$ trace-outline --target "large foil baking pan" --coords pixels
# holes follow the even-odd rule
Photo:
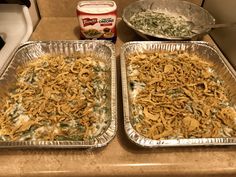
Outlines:
[[[196,41],[170,42],[166,41],[160,42],[147,42],[138,42],[130,42],[126,43],[122,46],[121,53],[121,63],[122,85],[123,100],[124,118],[124,123],[125,131],[129,139],[136,144],[145,147],[152,147],[175,146],[190,146],[213,145],[236,145],[236,137],[228,138],[202,138],[180,139],[175,139],[155,140],[145,137],[139,134],[133,127],[130,120],[131,116],[130,107],[130,102],[128,88],[128,80],[126,58],[129,54],[141,53],[146,51],[150,52],[167,51],[184,51],[196,54],[213,63],[213,68],[217,74],[223,78],[225,83],[228,87],[230,95],[232,105],[236,108],[236,88],[235,90],[236,82],[236,72],[232,67],[227,60],[216,47],[205,42]]]
[[[202,34],[193,34],[190,36],[170,37],[156,33],[150,33],[141,29],[138,28],[131,24],[130,19],[133,15],[138,13],[149,9],[152,10],[156,10],[162,12],[167,12],[172,13],[183,16],[196,25],[202,26],[206,25],[215,24],[215,20],[214,18],[208,11],[201,7],[193,3],[185,1],[179,0],[140,0],[132,3],[125,7],[123,11],[122,18],[127,25],[131,28],[135,30],[139,35],[145,39],[149,40],[155,38],[153,39],[157,39],[180,40],[185,40],[194,39],[200,37],[211,30],[210,28],[202,29]]]
[[[12,58],[9,59],[2,70],[0,77],[0,99],[14,83],[15,79],[16,68],[32,60],[34,60],[41,56],[48,54],[62,54],[67,56],[76,52],[85,53],[93,53],[103,59],[107,65],[109,69],[109,74],[110,78],[109,85],[111,91],[108,96],[110,108],[110,123],[105,131],[97,136],[90,140],[80,141],[20,141],[16,142],[12,141],[10,142],[0,141],[0,147],[41,147],[52,148],[50,147],[59,148],[84,148],[101,147],[107,145],[114,137],[116,133],[117,127],[117,113],[116,106],[117,102],[116,93],[116,64],[114,46],[111,42],[105,41],[96,41],[92,40],[88,41],[69,40],[67,41],[36,41],[28,42],[22,45],[17,49]]]

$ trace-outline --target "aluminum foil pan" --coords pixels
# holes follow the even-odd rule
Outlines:
[[[147,10],[149,10],[147,9],[159,11],[161,12],[174,14],[177,16],[182,16],[197,26],[203,26],[209,24],[215,24],[215,20],[209,12],[197,5],[192,3],[180,0],[139,0],[141,1],[136,1],[130,4],[126,7],[124,8],[123,12],[122,17],[124,21],[129,27],[133,29],[142,37],[148,40],[155,38],[161,39],[174,40],[184,40],[195,39],[210,31],[208,28],[202,31],[202,34],[193,34],[189,36],[171,37],[163,35],[156,33],[151,33],[138,28],[131,24],[130,20],[133,15]]]
[[[34,60],[42,56],[49,54],[62,54],[68,56],[76,52],[83,53],[83,54],[90,53],[94,54],[103,60],[106,64],[108,69],[109,75],[109,80],[107,84],[109,88],[110,92],[108,95],[109,113],[108,115],[109,123],[104,131],[92,138],[87,140],[70,140],[62,141],[64,140],[52,141],[40,141],[36,139],[35,141],[0,141],[0,147],[8,147],[6,148],[15,147],[22,147],[27,148],[31,147],[60,148],[90,148],[101,147],[107,145],[114,137],[116,133],[117,127],[117,109],[116,86],[116,64],[114,46],[111,42],[105,41],[96,41],[92,40],[88,41],[69,40],[67,41],[36,41],[28,42],[20,46],[14,54],[12,58],[9,59],[2,70],[0,77],[0,100],[14,84],[16,80],[16,71],[17,67],[22,65],[32,60]]]
[[[236,137],[224,138],[199,138],[179,139],[181,138],[172,139],[156,140],[145,137],[138,133],[132,125],[131,120],[132,116],[131,111],[131,101],[129,93],[129,89],[127,68],[129,67],[126,62],[129,55],[138,53],[147,52],[149,53],[161,51],[184,51],[196,54],[204,59],[213,63],[213,68],[216,73],[224,79],[224,83],[228,86],[230,102],[236,110],[236,92],[235,88],[236,82],[236,72],[217,48],[205,42],[191,41],[176,42],[172,41],[168,42],[169,41],[158,42],[150,41],[142,42],[136,41],[138,42],[129,42],[124,44],[121,49],[121,64],[122,86],[123,99],[124,117],[124,123],[125,131],[129,139],[136,144],[143,147],[149,147],[153,148],[155,147],[178,146],[199,146],[206,145],[204,146],[213,145],[236,145]]]

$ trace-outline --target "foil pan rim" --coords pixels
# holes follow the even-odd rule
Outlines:
[[[99,136],[91,140],[79,141],[38,141],[40,140],[32,141],[4,141],[0,142],[0,148],[97,148],[105,146],[112,140],[113,140],[116,134],[117,128],[117,98],[116,94],[117,90],[116,85],[117,85],[116,74],[116,63],[115,46],[112,42],[104,40],[42,40],[38,41],[28,41],[19,45],[14,52],[10,58],[6,61],[5,66],[1,71],[0,76],[1,81],[7,71],[8,67],[10,67],[18,51],[25,47],[29,45],[40,44],[46,43],[47,44],[61,44],[59,43],[68,44],[86,44],[99,45],[104,45],[110,49],[111,53],[111,58],[110,56],[111,63],[110,65],[111,71],[111,122],[106,131]]]
[[[176,139],[154,140],[143,136],[136,131],[131,124],[129,116],[130,114],[129,110],[128,85],[126,70],[125,53],[126,48],[133,45],[150,45],[154,44],[158,45],[163,44],[191,44],[204,45],[213,49],[224,62],[226,66],[230,71],[236,81],[236,72],[234,69],[224,56],[217,47],[207,42],[203,41],[147,41],[132,41],[126,43],[122,45],[121,50],[120,56],[121,72],[122,84],[123,106],[124,126],[125,132],[129,140],[135,144],[142,147],[147,148],[167,147],[190,146],[201,146],[232,145],[236,145],[236,137],[220,138],[202,138]]]

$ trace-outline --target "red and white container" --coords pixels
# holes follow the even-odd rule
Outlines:
[[[81,1],[78,3],[77,10],[77,16],[79,21],[80,29],[80,38],[83,39],[98,39],[109,40],[113,42],[115,42],[117,37],[116,25],[117,13],[117,7],[115,2],[113,1]]]

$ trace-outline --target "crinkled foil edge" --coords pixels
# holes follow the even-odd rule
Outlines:
[[[181,50],[185,51],[194,52],[206,57],[207,55],[210,59],[213,54],[215,58],[213,62],[216,66],[216,70],[222,74],[225,79],[226,83],[231,83],[229,87],[231,88],[232,94],[231,92],[232,97],[233,105],[236,105],[236,92],[235,88],[236,82],[236,72],[227,60],[219,50],[218,48],[206,42],[200,41],[184,41],[180,42],[176,41],[162,41],[157,42],[153,41],[137,41],[135,42],[128,42],[123,45],[121,49],[121,60],[120,58],[121,66],[122,86],[124,118],[124,126],[126,134],[130,141],[140,146],[145,147],[153,148],[158,147],[168,147],[175,146],[173,147],[182,146],[201,146],[224,145],[236,145],[236,137],[228,138],[201,138],[179,139],[154,140],[143,136],[138,133],[133,127],[130,121],[131,114],[129,105],[130,105],[128,90],[127,68],[126,63],[126,56],[129,54],[137,53],[145,51],[159,51],[157,50],[174,51]]]
[[[88,50],[86,46],[93,48],[93,47],[100,46],[104,47],[108,50],[110,54],[108,62],[105,62],[110,66],[111,83],[109,83],[111,88],[110,98],[111,108],[111,121],[108,127],[104,132],[93,139],[89,140],[81,141],[16,141],[18,142],[10,141],[4,141],[0,142],[0,148],[12,148],[10,147],[19,148],[94,148],[106,146],[115,136],[117,129],[117,91],[116,84],[117,86],[116,73],[116,63],[115,48],[114,44],[108,41],[98,40],[59,40],[57,41],[30,41],[20,45],[11,58],[5,63],[4,68],[1,69],[0,81],[0,85],[5,83],[10,84],[7,78],[11,78],[11,70],[14,70],[19,63],[15,63],[15,58],[18,53],[27,48],[34,46],[36,46],[35,49],[30,50],[26,50],[30,53],[24,53],[24,55],[22,51],[22,56],[26,57],[23,62],[28,62],[26,61],[36,57],[42,55],[41,47],[47,46],[49,50],[46,54],[56,53],[57,54],[63,54],[70,55],[68,54],[78,51],[87,52],[93,52]],[[105,53],[107,51],[100,51]],[[36,49],[40,49],[37,51]]]

